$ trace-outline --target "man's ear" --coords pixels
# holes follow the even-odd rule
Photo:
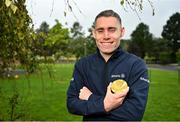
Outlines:
[[[121,29],[121,37],[123,37],[125,33],[125,28],[123,26]]]
[[[95,32],[95,28],[92,28],[92,33],[94,39],[96,36]]]

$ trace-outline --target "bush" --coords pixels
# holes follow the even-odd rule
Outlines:
[[[156,63],[156,58],[154,57],[150,57],[146,55],[144,59],[145,60],[147,64],[151,64]]]
[[[180,64],[180,51],[179,51],[177,52],[176,53],[176,60],[179,66]]]
[[[42,56],[43,57],[38,57],[38,62],[41,63],[54,63],[55,61],[55,60],[53,56],[47,56],[46,58]]]
[[[161,64],[167,64],[171,62],[171,54],[168,52],[161,52],[159,55],[159,60]]]

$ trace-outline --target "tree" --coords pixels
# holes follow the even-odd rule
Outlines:
[[[47,39],[49,31],[49,26],[45,21],[41,23],[40,27],[36,30],[36,34],[37,38],[38,39],[34,40],[34,44],[36,45],[36,49],[35,53],[38,55],[43,56],[48,56],[50,51],[50,47],[49,49],[48,46],[45,45],[45,40]]]
[[[25,5],[25,0],[16,0],[12,1],[8,0],[4,0],[0,2],[0,29],[0,74],[2,74],[6,69],[11,68],[15,69],[17,64],[21,64],[25,66],[29,72],[33,71],[35,64],[35,58],[33,53],[34,47],[33,43],[34,37],[34,33],[31,25],[32,21],[29,15]]]
[[[87,47],[87,42],[85,36],[84,38],[84,33],[82,31],[82,26],[78,23],[80,22],[75,22],[72,27],[71,30],[71,36],[72,34],[71,39],[71,44],[69,46],[70,49],[72,49],[72,53],[76,56],[76,60],[77,59],[83,56],[87,55],[87,49],[86,45]]]
[[[87,45],[86,43],[87,47],[87,54],[90,54],[95,53],[97,48],[95,40],[92,33],[92,28],[94,28],[94,23],[91,27],[91,28],[88,29],[89,33],[89,34],[86,38]]]
[[[36,61],[35,60],[36,58],[34,52],[38,51],[37,50],[36,43],[36,37],[34,33],[32,25],[32,21],[26,9],[25,2],[27,0],[2,0],[0,3],[0,34],[0,72],[2,72],[5,68],[9,67],[13,67],[17,62],[24,65],[28,68],[28,72],[32,70]],[[70,38],[64,33],[68,33],[68,30],[65,29],[61,34],[65,34],[64,37],[60,37],[60,35],[56,34],[55,33],[55,37],[53,37],[55,32],[51,31],[50,36],[49,33],[46,41],[45,45],[54,49],[51,49],[52,52],[49,51],[49,56],[58,51],[55,49],[61,49],[60,53],[67,45],[66,44],[68,39],[66,38]],[[131,9],[137,13],[137,11],[141,11],[143,7],[142,4],[144,0],[120,0],[120,4],[124,6],[128,5]],[[72,12],[72,8],[69,0],[65,0],[67,5],[69,9],[65,9],[67,10],[71,10]],[[86,55],[86,47],[87,43],[85,40],[84,45],[84,55]],[[152,7],[152,2],[148,1]],[[61,41],[56,40],[57,38],[61,39]],[[64,50],[64,54],[68,54]],[[70,1],[74,3],[76,2],[72,1]],[[62,40],[67,40],[63,42]],[[64,12],[65,14],[66,16],[66,12]],[[59,43],[62,42],[64,43]]]
[[[175,56],[176,52],[180,49],[180,13],[176,12],[178,13],[173,14],[167,21],[166,25],[163,26],[163,30],[161,35],[162,35],[163,38],[168,40],[169,42],[169,46],[171,47],[172,51],[172,59],[174,62],[176,58],[176,54]]]
[[[76,40],[71,40],[70,48],[71,48],[73,55],[75,55],[76,59],[80,59],[78,58],[85,56],[85,47],[83,47],[87,45],[84,45],[85,38],[84,37],[80,37]]]
[[[167,62],[167,64],[170,60],[168,59],[171,58],[167,56],[169,56],[170,49],[168,45],[168,41],[162,38],[153,38],[153,42],[152,40],[151,45],[150,51],[147,56],[149,59],[150,60],[154,62],[152,63],[163,63]],[[165,58],[165,54],[167,58],[168,57],[167,59],[163,59],[162,61],[162,56],[163,54]]]
[[[67,28],[63,28],[62,24],[57,20],[56,21],[55,19],[56,23],[49,31],[47,39],[45,41],[45,45],[49,48],[50,48],[49,56],[52,56],[54,54],[60,55],[58,57],[63,55],[64,56],[68,54],[67,47],[68,49],[69,37],[70,39],[69,34],[69,30]]]
[[[121,39],[120,44],[120,48],[122,48],[122,49],[127,51],[128,49],[128,47],[131,41],[130,39]]]
[[[128,48],[128,51],[135,54],[136,55],[142,58],[144,58],[146,54],[146,53],[150,53],[152,51],[150,50],[152,46],[151,43],[152,45],[152,35],[149,31],[149,27],[145,24],[144,23],[140,23],[132,33],[131,36],[131,41]]]
[[[71,29],[71,33],[73,38],[75,39],[79,37],[83,36],[82,27],[79,22],[74,22],[73,27]]]
[[[47,35],[49,31],[49,27],[48,23],[44,21],[44,22],[41,23],[40,28],[35,31],[38,33],[42,32],[45,33]]]

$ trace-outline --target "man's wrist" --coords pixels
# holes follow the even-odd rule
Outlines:
[[[90,93],[89,97],[86,99],[89,100],[89,99],[92,95],[92,93]]]
[[[107,113],[108,112],[111,110],[108,106],[107,108],[107,103],[105,98],[103,102],[104,104],[104,109]]]

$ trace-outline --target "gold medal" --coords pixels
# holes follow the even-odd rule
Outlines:
[[[122,80],[123,79],[119,79],[114,81],[113,82],[111,85],[111,91],[114,93],[120,93],[124,91],[126,88],[127,90],[128,85],[127,85],[126,81]]]

